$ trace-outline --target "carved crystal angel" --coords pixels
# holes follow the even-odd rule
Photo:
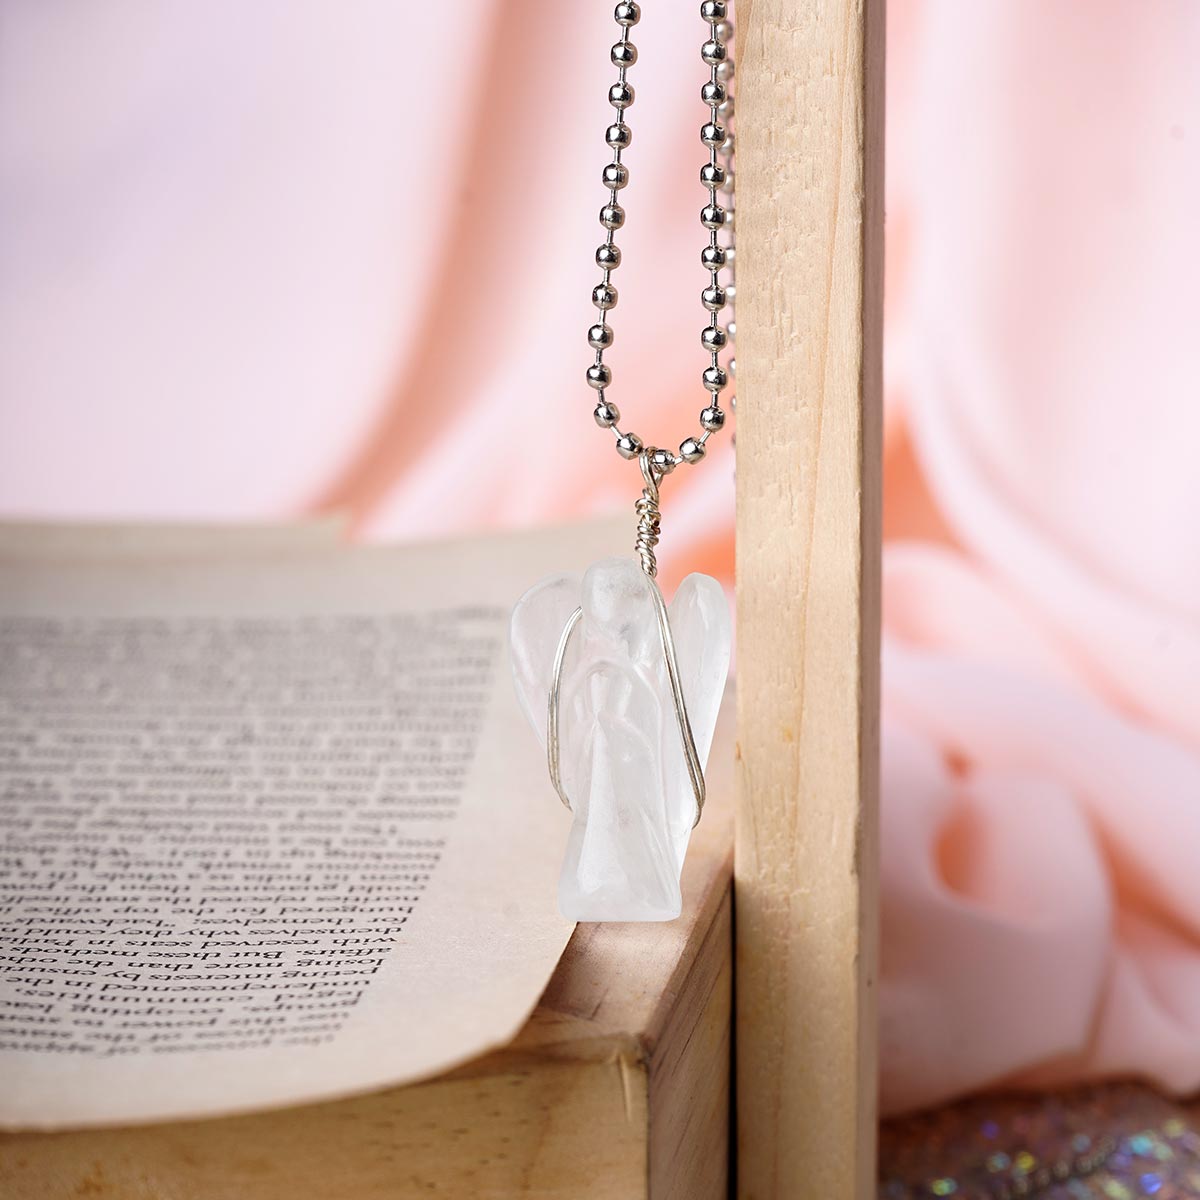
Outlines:
[[[680,873],[703,790],[702,777],[728,669],[731,635],[728,605],[720,584],[696,573],[683,580],[670,606],[664,606],[655,581],[632,559],[611,558],[594,564],[581,579],[566,575],[547,578],[524,595],[513,612],[511,632],[513,669],[521,706],[544,747],[557,743],[557,755],[550,753],[551,777],[574,816],[558,890],[563,915],[579,921],[666,921],[681,912]]]

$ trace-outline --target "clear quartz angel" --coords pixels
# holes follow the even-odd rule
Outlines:
[[[563,656],[558,708],[560,781],[574,814],[559,886],[559,906],[566,917],[582,921],[666,921],[680,915],[680,876],[691,830],[697,818],[697,804],[677,717],[653,591],[658,586],[633,559],[612,558],[595,563],[582,577],[556,576],[540,582],[519,601],[512,616],[511,652],[518,696],[527,717],[545,748],[555,659],[564,629],[577,608],[583,611]],[[706,762],[728,669],[731,635],[728,603],[719,582],[695,573],[682,582],[668,610],[683,699],[701,770]]]
[[[617,116],[604,135],[613,157],[601,174],[609,198],[599,212],[605,238],[594,254],[603,279],[591,292],[598,319],[587,332],[595,357],[585,374],[596,395],[594,421],[615,436],[615,449],[625,460],[638,460],[646,488],[637,504],[639,560],[607,559],[593,565],[581,579],[562,575],[544,580],[518,601],[512,620],[510,649],[522,708],[546,750],[551,782],[574,815],[558,893],[564,915],[582,921],[657,921],[674,919],[681,911],[680,877],[687,844],[703,803],[703,774],[728,669],[731,635],[728,607],[721,586],[708,576],[690,575],[667,608],[657,588],[654,552],[659,533],[658,484],[678,466],[703,461],[707,443],[726,423],[719,396],[734,373],[734,361],[721,365],[720,354],[732,349],[734,296],[732,74],[727,0],[700,0],[700,14],[708,29],[699,53],[709,74],[699,93],[708,112],[699,134],[708,156],[700,169],[700,182],[709,194],[699,216],[707,237],[699,258],[710,278],[700,297],[708,318],[699,340],[710,361],[701,374],[709,399],[700,414],[700,432],[679,442],[678,452],[643,445],[636,433],[620,428],[621,411],[606,397],[613,375],[603,356],[615,338],[608,319],[619,298],[611,277],[623,261],[614,237],[626,219],[619,197],[630,177],[623,155],[632,142],[627,113],[636,96],[626,74],[639,58],[629,33],[641,18],[637,0],[620,0],[613,11],[620,38],[609,51],[618,76],[607,97]]]

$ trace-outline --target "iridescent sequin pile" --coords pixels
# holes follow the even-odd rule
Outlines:
[[[1081,1089],[1057,1095],[979,1098],[910,1119],[886,1123],[881,1130],[879,1200],[927,1200],[950,1197],[960,1200],[1160,1200],[1194,1200],[1200,1196],[1200,1121],[1195,1113],[1134,1084]]]

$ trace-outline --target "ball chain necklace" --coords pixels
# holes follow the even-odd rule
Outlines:
[[[639,464],[643,486],[636,504],[636,559],[613,558],[594,563],[582,577],[553,575],[525,593],[513,611],[510,642],[518,698],[545,750],[550,781],[573,820],[558,891],[560,908],[572,920],[671,920],[681,911],[680,875],[692,827],[699,820],[705,797],[703,772],[727,673],[731,638],[729,610],[720,584],[698,573],[685,578],[668,606],[658,586],[655,550],[661,531],[659,484],[679,466],[703,461],[707,442],[726,422],[720,399],[735,365],[721,366],[720,355],[733,341],[736,325],[721,318],[734,299],[733,195],[730,25],[726,0],[703,0],[699,12],[707,28],[700,55],[709,72],[699,94],[708,111],[699,136],[708,153],[699,178],[708,195],[699,218],[708,235],[700,260],[710,277],[700,296],[708,317],[700,341],[710,360],[701,377],[709,396],[700,416],[700,432],[681,441],[677,452],[644,444],[636,433],[620,429],[620,411],[607,395],[613,376],[603,357],[615,338],[608,316],[619,300],[612,277],[623,259],[615,238],[626,217],[618,198],[630,179],[623,157],[633,138],[626,116],[636,97],[627,75],[639,56],[630,34],[642,16],[638,3],[617,3],[613,14],[621,34],[609,53],[619,76],[607,93],[616,117],[605,133],[613,157],[601,174],[609,195],[599,214],[606,238],[594,254],[603,277],[591,293],[598,317],[587,332],[595,356],[585,375],[595,394],[594,420],[614,435],[618,454]]]

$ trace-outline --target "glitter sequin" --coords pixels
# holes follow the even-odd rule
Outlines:
[[[1079,1089],[1058,1095],[979,1098],[910,1119],[884,1124],[881,1133],[881,1173],[879,1195],[885,1200],[922,1200],[950,1196],[957,1200],[1191,1200],[1200,1200],[1200,1117],[1138,1085],[1124,1084]]]

